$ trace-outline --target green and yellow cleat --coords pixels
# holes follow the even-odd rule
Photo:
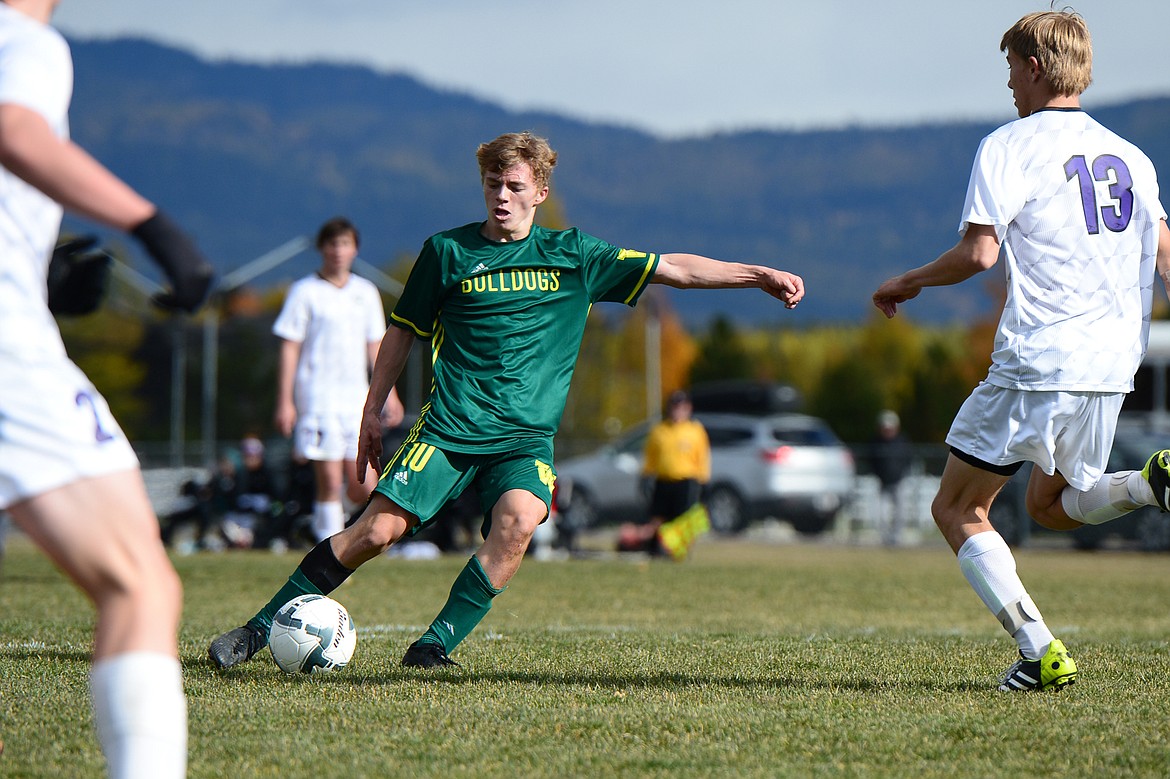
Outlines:
[[[1155,452],[1149,459],[1141,472],[1153,491],[1157,504],[1163,512],[1170,511],[1170,449]]]
[[[1005,692],[1058,690],[1075,683],[1078,671],[1076,664],[1060,640],[1053,640],[1042,658],[1038,660],[1030,660],[1022,657],[1007,670],[1001,679],[998,689]]]

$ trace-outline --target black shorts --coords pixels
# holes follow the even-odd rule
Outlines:
[[[697,502],[700,496],[701,487],[698,481],[693,479],[675,481],[657,480],[654,485],[649,508],[649,516],[661,518],[666,521],[671,520],[680,515]]]
[[[1011,476],[1018,472],[1023,465],[1023,461],[1002,465],[992,464],[965,452],[951,445],[950,451],[956,458],[974,467],[1002,476]]]

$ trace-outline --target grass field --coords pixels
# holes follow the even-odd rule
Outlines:
[[[401,653],[436,613],[465,558],[372,561],[335,594],[359,623],[358,651],[348,669],[319,678],[282,676],[267,654],[229,673],[214,672],[204,657],[208,640],[251,615],[293,568],[300,557],[253,553],[203,554],[175,559],[187,591],[181,646],[190,719],[190,777],[585,776],[1166,777],[1170,772],[1170,556],[1028,550],[1016,554],[1025,583],[1082,668],[1079,684],[1059,694],[1008,695],[993,691],[997,676],[1013,659],[1014,646],[963,581],[950,552],[939,546],[897,550],[818,544],[761,544],[709,541],[684,564],[609,559],[527,562],[478,630],[453,654],[463,668],[433,673],[400,668]],[[25,540],[14,540],[0,575],[0,777],[79,777],[100,775],[102,767],[88,707],[86,675],[92,615],[88,604]]]

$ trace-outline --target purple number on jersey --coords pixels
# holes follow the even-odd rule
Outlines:
[[[1125,162],[1116,156],[1106,154],[1098,157],[1093,161],[1091,172],[1084,155],[1072,156],[1064,165],[1067,180],[1077,177],[1088,234],[1099,234],[1101,220],[1111,232],[1123,232],[1131,221],[1134,202],[1132,189],[1133,179]],[[1098,207],[1094,181],[1108,182],[1108,192],[1113,201]]]

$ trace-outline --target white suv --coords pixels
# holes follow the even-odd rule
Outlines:
[[[773,516],[790,522],[798,532],[811,535],[825,531],[854,488],[855,468],[852,455],[823,420],[802,414],[788,413],[763,416],[699,412],[693,416],[705,426],[711,443],[712,478],[706,500],[714,532],[737,533],[754,519]],[[594,453],[556,463],[562,500],[562,522],[575,531],[596,525],[645,518],[646,500],[641,474],[647,427],[642,425],[617,442]]]

